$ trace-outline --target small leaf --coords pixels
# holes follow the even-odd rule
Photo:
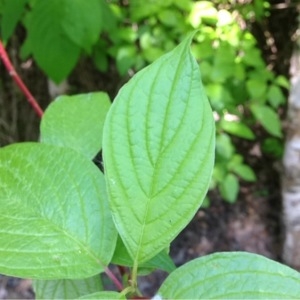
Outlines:
[[[171,52],[163,56],[154,63],[138,73],[120,90],[105,120],[104,132],[103,149],[107,183],[111,208],[117,229],[131,257],[135,263],[146,262],[167,247],[176,236],[189,222],[200,205],[207,191],[211,177],[214,158],[214,142],[215,136],[212,112],[201,83],[199,68],[189,49],[191,36]]]
[[[130,46],[125,46],[119,47],[116,58],[117,67],[118,71],[122,76],[125,75],[128,70],[134,65],[135,61],[136,54],[136,50],[135,46],[129,45]]]
[[[95,165],[83,156],[71,149],[38,143],[23,143],[5,147],[0,150],[0,273],[13,276],[37,279],[73,279],[90,277],[101,272],[107,266],[111,259],[114,251],[117,235],[111,216],[106,197],[104,177]]]
[[[239,188],[239,184],[238,180],[236,176],[232,174],[227,174],[223,181],[220,184],[220,191],[223,198],[230,203],[234,203],[236,200],[238,194]]]
[[[176,269],[176,267],[174,263],[170,257],[167,253],[166,250],[162,250],[161,252],[154,257],[148,261],[140,265],[139,267],[145,269],[151,269],[152,272],[154,269],[158,269],[163,270],[170,273]],[[133,267],[134,263],[127,250],[121,238],[119,237],[117,241],[115,252],[111,261],[113,264],[131,267]]]
[[[233,155],[235,151],[234,147],[230,138],[227,134],[218,134],[216,140],[216,153],[220,156],[226,159],[230,159]]]
[[[224,130],[233,135],[247,139],[252,140],[256,137],[255,136],[252,130],[246,125],[240,122],[222,120],[220,125],[222,128]]]
[[[284,88],[289,89],[290,87],[290,83],[287,78],[281,75],[280,74],[277,78],[276,76],[275,83],[278,85]]]
[[[1,33],[3,41],[6,43],[12,34],[24,11],[27,0],[5,0],[3,10],[1,14],[2,15],[1,24]]]
[[[99,292],[91,294],[86,295],[79,298],[80,299],[115,299],[119,299],[121,300],[126,299],[125,295],[123,294],[111,291],[101,291],[103,292]]]
[[[184,265],[169,275],[157,293],[164,299],[298,299],[300,294],[300,276],[298,272],[286,266],[259,255],[243,252],[226,252],[224,253],[217,253],[196,259]]]
[[[99,291],[103,289],[101,279],[99,274],[95,276],[83,279],[73,280],[62,279],[60,280],[34,280],[33,285],[36,299],[76,299],[80,297],[85,295],[94,293]]]
[[[246,86],[249,94],[252,99],[260,101],[264,99],[266,94],[267,88],[266,82],[263,81],[258,79],[250,79],[246,82]]]
[[[267,97],[269,102],[274,108],[278,108],[278,106],[284,103],[285,103],[285,96],[284,96],[280,87],[276,85],[271,85],[268,90]]]
[[[250,108],[255,117],[268,132],[273,135],[277,137],[282,137],[281,126],[280,120],[278,116],[274,110],[267,106],[255,104],[252,104]]]
[[[239,165],[235,165],[231,170],[243,179],[247,181],[252,182],[256,181],[256,176],[253,170],[247,165],[241,164],[237,164]]]
[[[41,141],[44,143],[67,147],[69,147],[79,152],[91,160],[98,153],[102,146],[102,135],[103,127],[106,115],[110,107],[110,101],[108,95],[102,92],[97,92],[95,93],[84,94],[72,96],[60,96],[47,108],[41,122]]]

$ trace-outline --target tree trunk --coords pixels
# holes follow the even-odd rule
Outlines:
[[[294,52],[291,62],[291,89],[289,99],[286,139],[285,150],[283,161],[282,190],[285,230],[283,249],[283,258],[284,262],[296,269],[300,270],[300,52],[298,47]]]

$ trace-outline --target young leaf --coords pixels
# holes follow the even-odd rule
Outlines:
[[[229,252],[227,253],[217,253],[199,258],[192,261],[179,268],[169,275],[157,293],[164,299],[298,299],[300,294],[300,274],[295,270],[259,255],[242,252]]]
[[[4,3],[1,22],[1,32],[2,38],[4,42],[7,42],[8,40],[12,34],[24,11],[25,6],[28,0],[6,0]]]
[[[34,58],[43,71],[54,81],[58,83],[68,76],[78,60],[80,53],[80,47],[69,39],[63,27],[63,23],[66,17],[68,0],[52,0],[50,1],[36,1],[32,11],[30,22],[28,28],[28,38]]]
[[[277,114],[270,107],[263,105],[252,104],[250,108],[255,117],[268,132],[273,135],[277,137],[282,137],[281,126],[280,120]]]
[[[70,96],[59,96],[56,101],[52,102],[45,112],[41,124],[41,141],[45,143],[50,144],[73,148],[91,160],[98,153],[102,146],[102,135],[103,127],[106,115],[110,107],[110,100],[107,94],[102,92],[100,92]]]
[[[34,290],[36,299],[77,299],[82,296],[94,293],[102,290],[103,288],[101,280],[100,275],[95,276],[83,279],[73,280],[62,279],[60,280],[33,280],[33,286]]]
[[[71,149],[37,143],[23,143],[5,147],[0,150],[0,273],[20,277],[27,277],[35,279],[70,279],[90,277],[102,271],[109,263],[114,251],[117,235],[111,217],[106,197],[104,177],[95,165],[80,154]]]
[[[213,166],[215,137],[214,122],[211,109],[202,86],[198,65],[189,50],[191,36],[171,52],[163,56],[151,65],[138,73],[120,91],[113,104],[105,122],[104,131],[103,149],[107,183],[111,208],[114,221],[121,237],[130,255],[135,262],[141,263],[150,259],[166,248],[181,230],[185,227],[201,204],[209,185]]]
[[[176,267],[174,263],[168,254],[166,250],[162,250],[161,252],[154,257],[148,261],[140,265],[140,268],[147,269],[152,269],[150,270],[158,269],[163,270],[170,273],[176,269]],[[127,250],[121,238],[119,237],[117,241],[115,252],[111,261],[113,264],[125,266],[132,267],[134,263]]]

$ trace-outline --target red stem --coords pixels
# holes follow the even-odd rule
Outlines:
[[[112,281],[118,289],[120,291],[122,291],[124,288],[122,284],[115,276],[111,271],[110,269],[106,267],[105,270],[105,272],[107,275]]]
[[[9,58],[1,40],[0,41],[0,57],[10,76],[11,76],[18,86],[27,99],[30,104],[33,108],[39,117],[41,118],[43,114],[43,111],[36,100],[30,92],[22,80],[17,73],[12,64]]]

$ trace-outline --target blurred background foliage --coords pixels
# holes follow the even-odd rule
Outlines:
[[[87,58],[95,68],[94,77],[110,74],[107,85],[112,84],[118,88],[139,70],[174,48],[191,30],[198,30],[192,45],[192,51],[199,64],[205,89],[213,110],[217,128],[216,159],[211,189],[218,189],[223,199],[231,203],[236,202],[241,182],[253,182],[258,179],[246,154],[252,151],[256,155],[266,155],[275,160],[280,159],[283,151],[283,136],[281,119],[284,114],[289,83],[284,74],[274,71],[274,65],[262,53],[262,46],[253,33],[259,25],[267,22],[271,10],[277,7],[275,1],[255,0],[225,0],[203,1],[181,0],[132,0],[128,1],[80,0],[0,0],[1,39],[10,47],[15,36],[19,37],[18,59],[23,63],[32,59],[43,72],[45,78],[49,78],[57,84],[67,79],[72,84],[72,74],[83,58]],[[272,37],[265,39],[272,46]],[[75,87],[72,92],[83,92]],[[85,76],[85,72],[81,72],[79,76]],[[204,204],[209,205],[208,197]],[[102,89],[106,89],[105,83]]]

